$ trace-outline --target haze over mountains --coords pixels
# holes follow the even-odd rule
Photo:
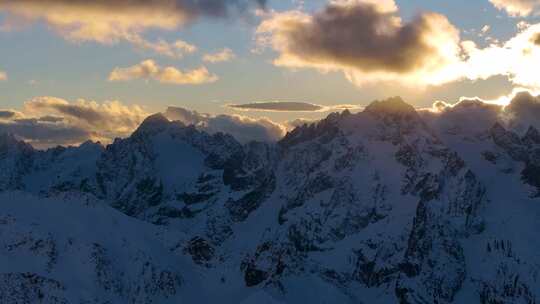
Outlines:
[[[536,236],[540,221],[540,99],[527,93],[520,93],[505,107],[468,99],[452,106],[437,102],[432,111],[417,111],[398,97],[372,103],[360,113],[334,113],[319,122],[299,126],[284,136],[262,141],[266,133],[253,126],[261,141],[233,137],[235,128],[225,129],[216,117],[194,116],[177,109],[148,117],[132,135],[106,146],[90,142],[77,147],[38,150],[6,133],[0,137],[0,303],[537,303],[540,299],[540,239]]]

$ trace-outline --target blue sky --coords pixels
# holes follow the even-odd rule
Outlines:
[[[306,16],[313,16],[330,4],[325,0],[298,1],[284,0],[269,0],[264,13],[253,13],[258,8],[253,6],[224,18],[201,15],[194,19],[170,29],[149,26],[137,30],[137,35],[152,43],[161,39],[170,42],[181,40],[197,47],[197,51],[179,58],[172,58],[148,49],[143,50],[131,41],[120,39],[109,44],[94,40],[74,41],[66,36],[66,30],[48,19],[47,13],[29,13],[24,10],[36,3],[31,0],[22,0],[17,11],[10,6],[11,0],[0,0],[0,22],[3,26],[0,32],[0,70],[7,74],[7,80],[0,82],[0,109],[24,110],[24,103],[37,97],[50,96],[73,102],[79,99],[100,103],[115,100],[127,105],[139,105],[149,112],[163,111],[167,106],[177,106],[212,114],[235,113],[256,118],[268,117],[278,122],[298,118],[320,118],[328,113],[250,112],[236,112],[225,105],[269,101],[286,101],[305,102],[326,106],[348,104],[362,106],[376,99],[399,95],[414,106],[427,107],[437,100],[456,102],[463,96],[476,96],[489,100],[510,94],[515,87],[538,88],[517,83],[500,71],[488,77],[465,77],[419,87],[404,85],[398,81],[378,81],[374,83],[356,83],[347,78],[342,66],[325,72],[306,63],[300,68],[274,65],[272,61],[287,51],[270,46],[262,47],[256,43],[256,30],[264,21],[297,9]],[[538,20],[535,10],[521,14],[513,13],[487,0],[470,1],[462,0],[396,0],[397,10],[390,14],[400,17],[403,24],[411,23],[417,16],[428,13],[437,13],[446,17],[451,25],[459,32],[461,41],[473,40],[479,50],[497,43],[502,48],[505,42],[519,34],[518,23],[523,22],[534,26]],[[150,78],[130,76],[129,81],[109,81],[112,69],[133,67],[146,60],[151,60],[161,68],[172,67],[184,72],[204,66],[210,74],[217,76],[220,80],[197,84],[173,84]],[[229,47],[235,55],[233,59],[216,63],[202,61],[204,55],[218,52]],[[51,0],[56,9],[70,11],[73,7],[63,5],[61,0]],[[490,28],[483,36],[479,34],[486,25]],[[511,2],[532,2],[528,0],[507,0]],[[366,0],[339,0],[361,2]],[[366,79],[370,74],[361,74]],[[83,6],[77,12],[87,9]]]

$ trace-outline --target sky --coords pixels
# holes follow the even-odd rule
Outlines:
[[[38,145],[75,144],[87,139],[107,142],[118,136],[127,136],[148,114],[168,111],[172,116],[206,125],[226,121],[229,128],[247,125],[271,130],[256,139],[276,139],[298,123],[324,117],[330,112],[346,109],[357,110],[375,100],[398,96],[418,108],[429,107],[437,101],[454,104],[464,97],[476,97],[497,103],[505,103],[518,91],[527,90],[535,94],[540,88],[540,78],[535,71],[540,62],[540,0],[165,0],[0,0],[0,130],[11,132]]]

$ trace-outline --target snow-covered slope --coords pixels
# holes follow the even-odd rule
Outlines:
[[[197,275],[182,256],[175,255],[162,241],[164,233],[157,227],[128,217],[106,205],[73,195],[47,199],[40,199],[25,193],[8,192],[0,195],[2,210],[0,217],[0,303],[193,303],[204,296],[195,298],[192,289],[201,286]]]
[[[0,302],[33,303],[40,299],[44,303],[168,303],[472,303],[536,303],[539,298],[540,242],[535,234],[540,224],[540,134],[528,118],[529,128],[499,115],[500,109],[469,100],[436,114],[419,112],[398,98],[374,102],[361,113],[336,113],[319,122],[298,127],[275,145],[255,142],[242,144],[227,134],[209,134],[178,122],[171,122],[160,114],[149,117],[130,138],[119,139],[105,148],[89,142],[80,147],[38,151],[8,135],[0,138],[0,214],[1,236]]]

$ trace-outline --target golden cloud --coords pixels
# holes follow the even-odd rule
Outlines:
[[[7,73],[0,70],[0,81],[4,81],[8,79]]]
[[[527,16],[532,14],[537,15],[540,11],[540,1],[536,0],[489,0],[495,7],[499,9],[504,10],[511,16]]]
[[[151,80],[151,79],[161,83],[181,85],[197,85],[214,82],[220,79],[215,74],[211,74],[204,66],[196,69],[186,71],[182,71],[174,67],[162,67],[152,60],[146,60],[136,65],[125,68],[116,68],[109,74],[109,81],[128,81],[138,79]]]
[[[76,42],[94,41],[104,44],[113,44],[123,40],[134,44],[140,48],[152,50],[164,55],[179,57],[185,52],[194,52],[193,46],[180,42],[171,43],[161,40],[154,42],[144,39],[141,34],[148,29],[169,30],[174,30],[201,17],[227,17],[233,11],[240,11],[254,4],[262,6],[266,2],[262,0],[236,0],[214,1],[182,0],[117,0],[113,1],[103,0],[0,0],[0,11],[7,14],[6,23],[0,26],[4,29],[16,28],[20,23],[40,21],[45,23],[52,29],[69,41]]]
[[[46,116],[61,117],[63,122],[96,133],[96,137],[105,139],[109,139],[118,136],[126,136],[136,128],[149,114],[142,107],[135,105],[129,106],[125,105],[118,101],[108,101],[101,103],[81,99],[74,102],[70,102],[63,99],[52,97],[38,97],[24,103],[23,113],[27,116],[32,117],[42,117]]]
[[[232,50],[228,48],[225,48],[213,54],[207,54],[203,57],[203,61],[206,62],[213,63],[226,62],[230,61],[236,57],[234,56],[236,56]]]
[[[118,101],[108,101],[101,103],[81,99],[73,102],[53,97],[38,97],[25,102],[23,107],[20,111],[12,110],[0,110],[0,132],[7,132],[12,133],[40,148],[58,145],[66,145],[79,144],[88,140],[100,141],[106,143],[111,142],[114,138],[128,136],[150,114],[141,107],[136,105],[127,106]]]
[[[178,40],[173,43],[168,42],[162,39],[152,42],[145,39],[140,36],[141,35],[133,35],[127,36],[124,38],[138,48],[145,50],[150,50],[158,54],[179,59],[180,58],[184,57],[184,55],[189,54],[195,53],[198,49],[195,45],[190,44],[182,40]]]

